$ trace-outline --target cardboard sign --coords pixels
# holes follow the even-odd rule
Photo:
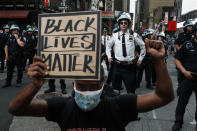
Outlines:
[[[38,55],[43,57],[46,61],[45,63],[49,66],[50,70],[48,78],[73,79],[80,79],[95,80],[100,79],[100,54],[101,46],[100,42],[101,30],[101,15],[100,11],[95,11],[93,12],[71,12],[63,13],[43,14],[39,15],[39,40]]]

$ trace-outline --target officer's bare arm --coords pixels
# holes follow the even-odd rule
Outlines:
[[[146,40],[146,48],[148,53],[151,54],[155,61],[154,61],[157,77],[157,86],[154,92],[149,94],[141,95],[138,96],[137,101],[137,108],[139,112],[146,112],[154,109],[165,105],[172,101],[174,99],[174,95],[173,91],[172,84],[170,77],[168,73],[166,65],[163,58],[164,58],[165,50],[162,42]],[[150,43],[153,48],[150,48]]]
[[[17,42],[19,46],[24,47],[24,42],[23,42],[19,39],[17,39]]]
[[[30,66],[28,70],[28,75],[31,81],[31,84],[30,84],[25,88],[18,93],[14,99],[10,102],[8,110],[11,114],[19,116],[46,116],[48,111],[48,106],[46,101],[44,100],[37,99],[33,99],[36,94],[42,86],[44,82],[44,81],[41,77],[47,74],[46,71],[47,71],[47,67],[44,63],[44,59],[43,61],[40,57],[36,56],[35,58],[34,56],[34,63],[31,65]]]
[[[175,58],[174,63],[175,61],[175,64],[177,67],[182,73],[186,71],[182,64],[179,60]]]
[[[6,57],[8,57],[8,47],[9,46],[5,45],[5,49],[4,47]]]
[[[175,64],[177,67],[184,75],[186,77],[189,79],[193,79],[193,77],[192,72],[186,70],[182,64],[180,60],[179,62],[179,60],[175,58],[174,63],[175,61]]]

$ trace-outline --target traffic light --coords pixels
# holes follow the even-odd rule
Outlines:
[[[42,7],[49,7],[50,5],[50,0],[41,0],[41,3]]]
[[[49,0],[45,0],[45,7],[48,7],[49,5]]]

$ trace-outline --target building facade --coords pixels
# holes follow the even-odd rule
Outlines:
[[[159,23],[160,21],[164,19],[165,13],[166,12],[168,12],[169,18],[174,17],[173,15],[172,17],[174,11],[173,10],[174,4],[174,0],[137,0],[136,5],[137,3],[136,16],[136,24],[139,26],[136,26],[136,30],[140,31],[146,28],[155,28],[155,25]]]

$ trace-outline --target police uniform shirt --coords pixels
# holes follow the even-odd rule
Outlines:
[[[32,50],[36,47],[37,41],[36,37],[32,34],[33,35],[28,35],[27,33],[25,34],[24,35],[21,40],[21,41],[25,43],[25,48],[28,49],[32,49]]]
[[[105,37],[104,35],[101,37],[102,41],[102,45],[104,45],[106,47],[107,42],[110,40],[110,36],[106,35]]]
[[[175,58],[179,60],[187,71],[189,71],[197,73],[197,44],[193,39],[189,41],[186,41],[182,47],[181,47],[179,51],[176,52],[175,57]]]
[[[3,34],[4,33],[0,32],[0,49],[3,45],[2,41],[3,35]]]
[[[23,52],[23,48],[19,46],[16,39],[14,35],[10,35],[6,43],[6,44],[8,47],[8,52],[10,53],[19,52],[17,53],[22,53]]]
[[[130,33],[128,30],[125,34],[124,32],[125,35],[125,39],[126,51],[127,56],[125,58],[123,55],[122,46],[122,42],[123,32],[121,31],[120,31],[118,32],[114,34],[113,34],[112,38],[108,41],[106,51],[106,55],[107,53],[108,58],[112,58],[111,53],[112,47],[114,48],[115,58],[120,61],[133,61],[131,60],[135,59],[135,44],[138,45],[139,45],[141,52],[140,50],[140,55],[139,59],[141,62],[146,54],[145,44],[142,40],[138,38],[133,36],[134,35],[130,35]]]
[[[187,34],[183,32],[181,33],[180,33],[177,39],[176,39],[174,44],[177,45],[182,46],[183,43],[184,45],[185,41],[190,41],[192,39],[192,35],[191,34]]]
[[[2,48],[3,46],[3,49],[9,37],[9,33],[2,33],[2,37],[0,43]]]

